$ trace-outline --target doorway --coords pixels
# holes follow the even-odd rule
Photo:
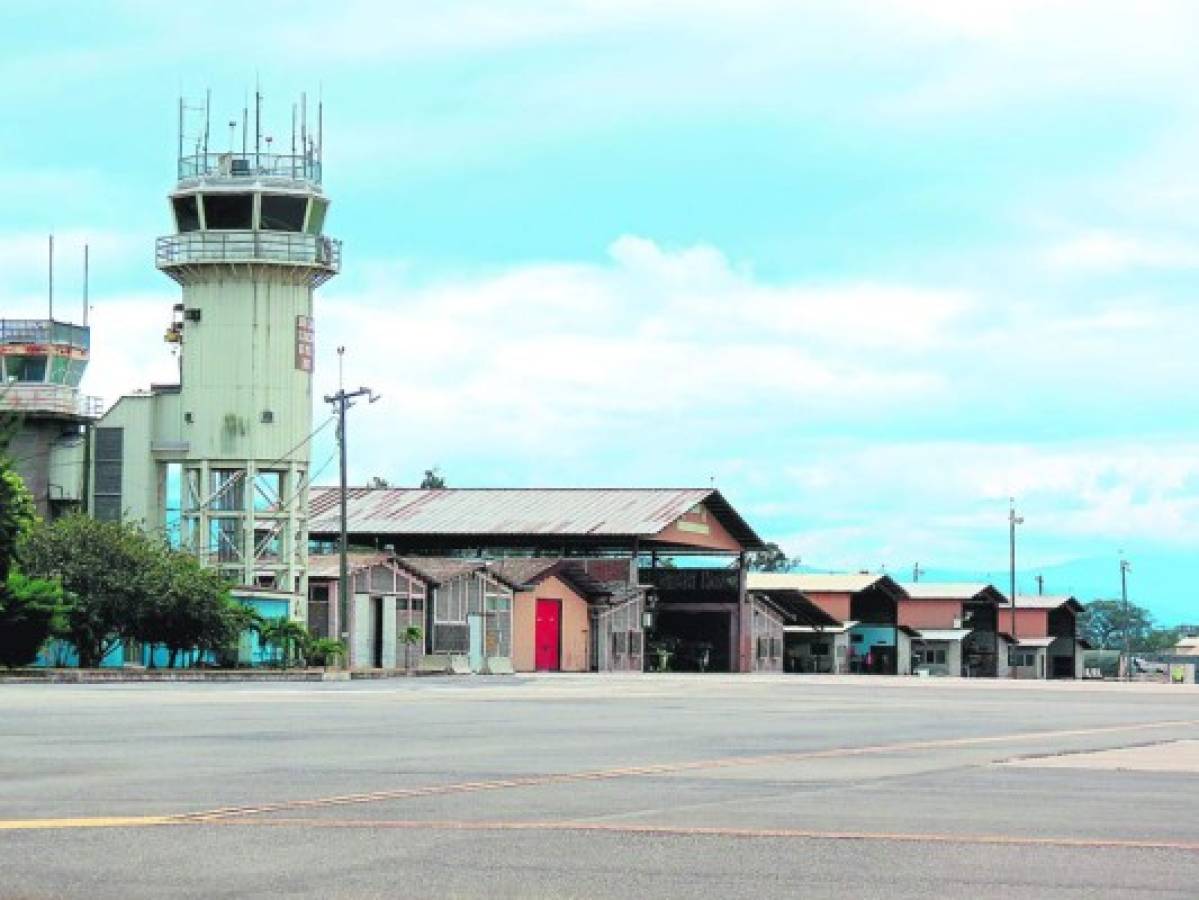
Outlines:
[[[369,632],[371,640],[371,668],[383,668],[383,597],[373,595],[370,599],[369,616]]]
[[[468,616],[469,638],[469,667],[472,672],[483,672],[485,660],[484,639],[484,618],[478,614],[472,614]]]
[[[536,605],[535,650],[535,670],[540,671],[559,671],[561,667],[561,600],[537,599]]]

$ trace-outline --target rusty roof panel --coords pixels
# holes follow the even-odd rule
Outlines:
[[[582,537],[600,536],[652,538],[703,502],[740,544],[749,549],[761,547],[761,540],[715,489],[460,489],[352,488],[347,491],[347,530],[352,534],[467,535],[512,536],[526,535]],[[313,487],[310,495],[310,533],[331,534],[339,530],[338,491],[337,487]]]

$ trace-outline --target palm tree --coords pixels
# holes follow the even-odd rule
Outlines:
[[[422,641],[423,637],[423,632],[420,627],[413,625],[408,625],[399,635],[399,639],[405,646],[405,669],[407,673],[411,668],[411,650],[412,646]]]
[[[261,628],[260,639],[265,645],[277,648],[281,655],[281,665],[286,669],[293,660],[303,657],[311,638],[304,625],[286,617],[280,617],[269,621]]]

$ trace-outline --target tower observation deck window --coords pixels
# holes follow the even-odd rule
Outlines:
[[[312,202],[306,230],[309,234],[318,235],[321,233],[328,205],[327,201],[314,198]]]
[[[4,381],[31,382],[44,382],[46,378],[47,356],[19,355],[13,355],[5,358]]]
[[[220,194],[205,194],[203,198],[206,227],[210,230],[248,230],[252,229],[253,211],[253,198],[251,194]]]
[[[307,197],[298,196],[262,194],[261,198],[260,217],[260,229],[293,232],[302,232],[304,225],[305,215],[307,211]]]
[[[177,229],[180,233],[198,231],[200,226],[197,198],[194,194],[181,197],[173,198],[172,203],[176,219]]]

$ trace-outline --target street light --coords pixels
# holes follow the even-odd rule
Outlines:
[[[1122,601],[1124,616],[1124,657],[1125,681],[1131,681],[1132,663],[1130,648],[1130,634],[1131,622],[1127,586],[1127,574],[1131,568],[1130,562],[1121,557],[1120,564]]]
[[[1010,594],[1012,614],[1011,621],[1013,644],[1015,649],[1017,662],[1020,660],[1017,619],[1016,566],[1016,526],[1024,524],[1024,519],[1016,513],[1014,496],[1009,501],[1010,558]],[[1018,665],[1012,667],[1012,678],[1018,678]]]

